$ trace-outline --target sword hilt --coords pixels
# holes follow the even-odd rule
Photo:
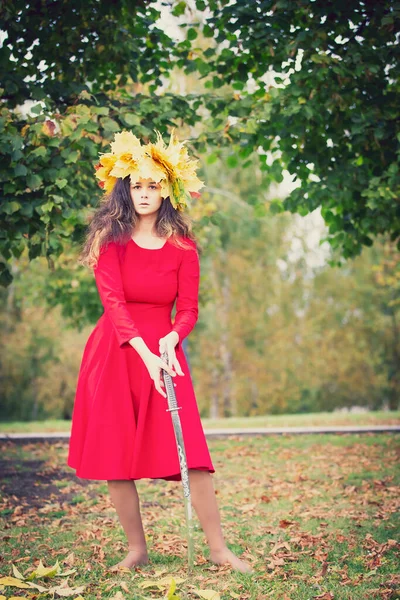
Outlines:
[[[169,406],[165,411],[174,411],[178,410],[182,408],[177,405],[177,401],[174,389],[173,384],[172,376],[164,369],[162,368],[164,381],[166,388]],[[161,355],[162,360],[168,364],[168,355],[166,350]]]

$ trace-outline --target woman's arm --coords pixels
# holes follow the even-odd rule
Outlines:
[[[120,265],[117,248],[115,242],[109,242],[107,246],[101,248],[97,265],[94,268],[94,274],[97,287],[105,312],[110,319],[114,328],[120,348],[127,346],[131,340],[138,351],[145,343],[142,339],[139,331],[127,308],[123,289]]]
[[[200,268],[199,258],[197,250],[193,242],[192,248],[183,251],[182,258],[178,273],[178,290],[176,304],[176,313],[174,322],[172,328],[179,336],[178,342],[181,343],[186,336],[192,331],[198,319],[198,298],[199,290]]]

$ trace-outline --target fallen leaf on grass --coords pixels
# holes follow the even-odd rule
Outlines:
[[[244,513],[252,511],[256,508],[257,504],[255,503],[248,503],[250,504],[245,504],[240,507],[241,512],[245,512]]]
[[[128,567],[121,566],[117,565],[114,566],[109,568],[108,567],[108,571],[113,572],[118,572],[127,573],[127,574],[132,572],[132,570]]]
[[[155,570],[154,576],[156,577],[160,577],[168,572],[168,569],[161,569],[156,571]]]
[[[180,596],[179,596],[175,594],[176,588],[176,582],[173,577],[171,580],[171,582],[169,588],[164,598],[166,599],[164,600],[180,600]]]
[[[170,577],[164,577],[163,579],[157,580],[145,580],[141,582],[138,583],[138,586],[144,589],[147,588],[153,587],[157,587],[159,590],[163,590],[166,586],[170,586],[171,585],[171,581],[174,580],[176,585],[177,584],[184,582],[186,580],[183,578],[174,578]]]
[[[53,577],[56,575],[60,574],[61,570],[58,560],[56,562],[52,567],[45,567],[40,558],[39,565],[25,580],[29,581],[36,578],[43,577]]]
[[[66,582],[65,582],[59,586],[55,586],[49,589],[47,593],[55,593],[58,595],[63,597],[74,596],[77,594],[82,594],[80,593],[84,592],[86,586],[81,586],[74,588],[69,587],[68,583]]]
[[[277,543],[276,543],[272,549],[271,548],[270,554],[275,554],[279,549],[284,548],[289,552],[291,552],[291,550],[290,545],[286,542],[279,542]]]
[[[194,589],[193,591],[199,596],[204,599],[207,600],[220,600],[220,594],[217,592],[213,590],[208,590]],[[239,595],[235,597],[239,598]]]
[[[296,521],[290,521],[285,519],[281,519],[283,520],[280,520],[279,525],[280,528],[287,528],[291,526],[296,524]]]
[[[116,591],[118,592],[109,600],[125,600],[125,598],[121,592],[120,591]]]
[[[71,552],[64,560],[63,562],[67,564],[69,566],[73,566],[75,561],[75,556],[74,552]]]
[[[271,502],[271,498],[269,496],[263,495],[262,494],[261,498],[260,498],[263,503],[269,503]]]
[[[327,573],[328,569],[328,562],[324,561],[322,565],[321,574],[319,574],[323,577],[325,577]]]
[[[15,577],[16,578],[20,580],[24,580],[25,579],[23,575],[20,572],[15,566],[13,563],[12,566],[13,573]],[[1,600],[1,597],[0,599]]]
[[[21,588],[21,589],[26,588],[30,588],[31,586],[17,578],[13,577],[4,577],[0,578],[0,585]]]
[[[60,573],[57,574],[58,577],[63,577],[67,576],[76,572],[76,569],[74,568],[72,569],[70,569],[67,571]]]

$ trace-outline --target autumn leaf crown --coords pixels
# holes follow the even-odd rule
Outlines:
[[[157,138],[155,143],[150,142],[142,146],[140,139],[127,130],[115,134],[114,140],[111,144],[111,152],[100,154],[98,163],[95,167],[100,186],[108,193],[112,190],[118,178],[123,178],[130,176],[132,182],[140,178],[146,179],[150,178],[157,183],[161,183],[161,193],[163,198],[168,197],[176,210],[184,210],[189,203],[191,197],[199,197],[198,191],[205,185],[196,175],[198,161],[190,158],[184,142],[179,142],[172,131],[167,147],[160,132],[155,130]]]

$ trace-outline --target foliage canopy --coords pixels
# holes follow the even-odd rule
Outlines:
[[[160,26],[160,13],[151,2],[104,2],[96,0],[46,3],[39,0],[5,0],[0,7],[5,38],[0,49],[0,72],[3,100],[0,111],[1,197],[0,281],[6,285],[12,280],[7,261],[29,247],[29,258],[45,254],[51,263],[64,249],[63,240],[80,240],[86,226],[87,214],[100,197],[91,169],[99,151],[120,128],[131,128],[139,136],[148,138],[156,127],[165,133],[170,126],[203,126],[192,147],[200,152],[207,151],[209,163],[228,154],[226,168],[247,168],[255,152],[259,157],[264,186],[282,180],[286,168],[298,185],[283,202],[271,202],[271,211],[289,210],[304,215],[320,206],[329,230],[329,241],[345,258],[355,256],[379,234],[388,233],[394,241],[400,236],[399,167],[399,92],[398,63],[399,3],[392,1],[327,2],[252,0],[231,3],[224,0],[196,0],[196,13],[183,1],[169,3],[175,16],[181,19],[185,38],[177,42]],[[160,89],[174,69],[197,74],[204,83],[204,91],[180,96]],[[21,112],[21,104],[28,100],[37,102],[29,116]],[[252,200],[264,215],[265,197]]]

